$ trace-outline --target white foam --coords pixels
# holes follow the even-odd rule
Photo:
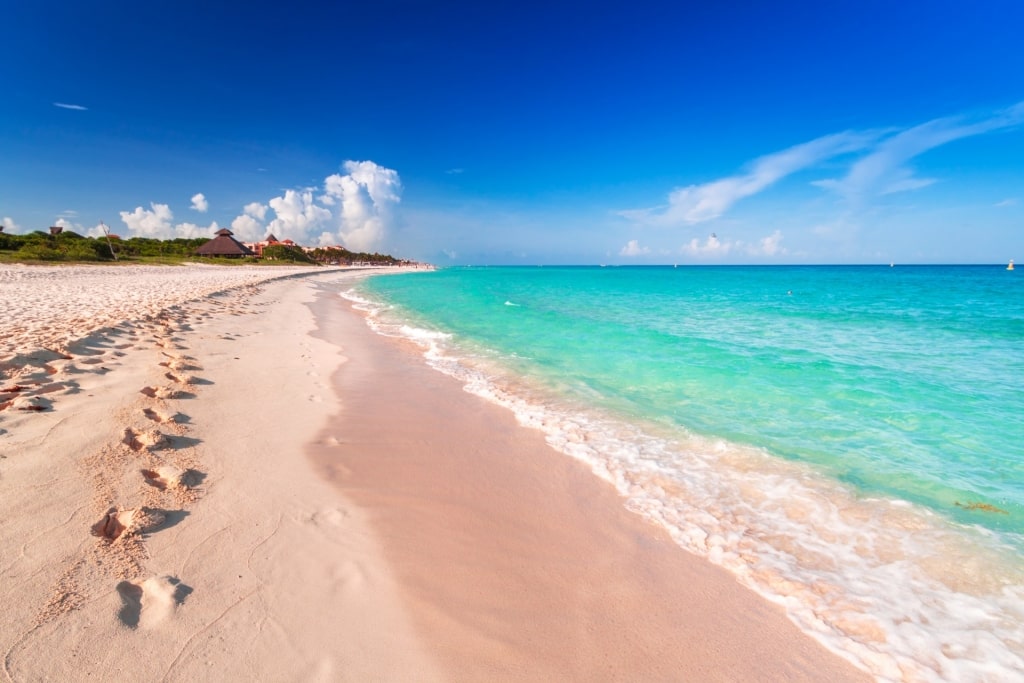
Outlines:
[[[858,497],[855,492],[805,466],[784,461],[758,449],[705,438],[662,424],[634,424],[526,383],[480,356],[455,350],[451,335],[381,318],[386,307],[363,299],[371,328],[384,335],[406,337],[421,345],[429,365],[462,381],[466,390],[513,411],[521,424],[543,431],[552,447],[589,465],[594,473],[617,488],[628,509],[665,528],[677,544],[731,571],[740,582],[780,605],[801,629],[881,680],[973,681],[1016,680],[1024,669],[1024,573],[1017,556],[989,531],[960,527],[906,501]]]

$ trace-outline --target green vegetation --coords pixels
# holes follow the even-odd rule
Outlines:
[[[262,253],[263,259],[270,261],[281,261],[293,263],[300,263],[315,264],[314,260],[299,247],[280,244],[273,244],[264,247]]]
[[[0,262],[93,262],[160,263],[174,264],[189,261],[215,262],[227,265],[260,264],[399,265],[400,261],[389,255],[374,253],[353,252],[337,247],[318,248],[306,251],[296,245],[274,244],[263,247],[263,259],[249,258],[236,258],[200,257],[195,255],[195,250],[210,238],[204,238],[163,240],[140,237],[125,239],[98,237],[87,237],[65,230],[55,235],[41,231],[24,234],[11,234],[0,231]]]
[[[391,266],[400,265],[401,261],[389,255],[376,253],[354,252],[338,247],[322,247],[310,250],[307,254],[313,261],[323,264],[336,265],[386,265]]]
[[[115,260],[112,250],[117,256],[117,260],[132,262],[179,262],[186,259],[193,259],[195,248],[206,242],[207,238],[163,240],[136,237],[128,240],[85,237],[71,231],[63,231],[55,235],[40,231],[25,234],[0,233],[0,261],[97,262],[111,262]]]

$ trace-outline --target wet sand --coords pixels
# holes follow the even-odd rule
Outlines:
[[[318,337],[341,341],[347,361],[332,378],[343,408],[320,438],[332,445],[311,450],[317,467],[345,496],[366,512],[420,635],[450,680],[808,680],[860,680],[868,678],[799,631],[778,608],[740,585],[727,572],[676,547],[666,534],[625,509],[615,491],[576,461],[549,448],[539,432],[518,426],[510,412],[463,391],[458,382],[427,367],[415,346],[372,333],[348,304],[329,294],[317,300]]]

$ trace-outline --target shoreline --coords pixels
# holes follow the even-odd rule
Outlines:
[[[509,411],[466,392],[458,381],[427,366],[417,346],[371,332],[362,314],[334,293],[324,293],[314,305],[322,339],[341,339],[348,360],[332,378],[343,407],[310,453],[320,472],[368,515],[420,633],[451,680],[675,680],[692,678],[818,680],[869,680],[865,674],[800,631],[778,607],[738,583],[730,573],[678,547],[666,532],[627,510],[618,494],[584,465],[550,448],[540,432],[520,426]]]
[[[31,387],[43,410],[0,410],[0,596],[9,612],[0,627],[4,680],[86,677],[185,680],[226,673],[254,678],[320,680],[549,680],[553,677],[663,680],[690,677],[860,680],[868,677],[797,630],[780,609],[741,586],[729,574],[686,552],[622,505],[615,492],[578,463],[549,449],[540,434],[517,425],[511,414],[463,391],[456,381],[427,367],[417,350],[378,335],[337,295],[342,285],[366,274],[316,270],[249,283],[185,268],[172,286],[143,266],[121,280],[70,285],[34,270],[29,299],[5,304],[33,318],[22,328],[63,345],[56,351],[31,344],[1,370],[0,390],[14,380]],[[112,308],[108,286],[128,281],[135,296]],[[90,310],[122,317],[106,322]]]

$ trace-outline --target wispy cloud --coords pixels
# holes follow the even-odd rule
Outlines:
[[[983,116],[938,118],[906,129],[882,129],[842,132],[820,137],[753,160],[747,164],[744,172],[708,182],[675,189],[668,194],[666,205],[644,209],[621,211],[619,215],[638,222],[675,227],[700,223],[721,217],[741,200],[761,193],[792,174],[824,164],[849,163],[843,177],[813,181],[812,185],[834,191],[852,204],[860,203],[872,197],[920,189],[937,182],[936,178],[918,176],[909,165],[910,161],[927,151],[956,140],[1003,130],[1024,123],[1024,101],[1009,108]],[[709,245],[697,243],[700,249],[707,250]],[[715,249],[726,249],[724,244]]]
[[[668,195],[668,206],[656,209],[622,212],[625,217],[669,225],[692,224],[707,221],[721,216],[739,200],[759,193],[787,176],[837,156],[863,150],[876,141],[881,133],[876,131],[857,132],[848,131],[818,138],[754,160],[748,166],[749,170],[745,173],[702,184],[675,189]]]
[[[456,175],[464,173],[464,169],[462,168],[453,168],[445,171],[446,174],[452,175]]]
[[[64,109],[79,111],[86,111],[89,109],[83,105],[54,102],[53,106]]]
[[[1000,208],[1004,207],[1015,206],[1018,202],[1017,198],[1008,198],[994,204],[993,206]]]
[[[960,139],[998,131],[1024,122],[1024,102],[1012,107],[971,122],[962,117],[950,117],[935,119],[889,136],[883,140],[868,154],[854,163],[842,179],[816,181],[816,185],[837,191],[850,201],[857,202],[873,196],[916,190],[933,184],[938,179],[917,177],[907,162],[932,149]]]

